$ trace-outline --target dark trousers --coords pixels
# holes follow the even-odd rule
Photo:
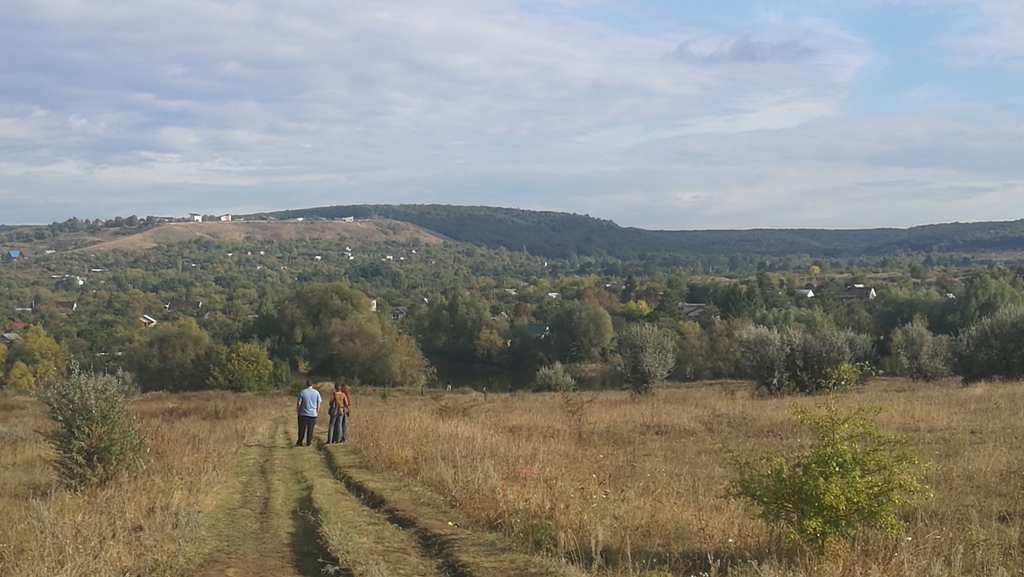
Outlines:
[[[295,445],[301,445],[304,437],[305,437],[305,445],[308,446],[312,444],[313,433],[316,421],[316,416],[298,416],[298,439]]]

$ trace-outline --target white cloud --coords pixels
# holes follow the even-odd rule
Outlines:
[[[995,0],[958,0],[958,3],[965,4],[974,8],[976,12],[967,19],[970,30],[953,34],[950,44],[970,61],[1004,65],[1018,72],[1024,72],[1024,43],[1021,39],[1024,28],[1024,4],[1015,1]]]
[[[13,56],[0,61],[0,199],[6,204],[3,219],[48,220],[129,212],[231,211],[231,202],[277,208],[356,202],[430,202],[503,205],[583,212],[641,226],[783,226],[843,220],[856,212],[853,197],[876,203],[861,212],[864,223],[917,218],[928,211],[911,208],[902,188],[949,197],[932,212],[937,216],[964,209],[954,192],[981,190],[1005,203],[1021,179],[1012,126],[985,134],[995,123],[972,124],[964,113],[944,111],[942,117],[848,117],[846,103],[876,56],[870,42],[826,20],[770,13],[722,29],[662,21],[647,32],[584,17],[598,2],[577,0],[539,5],[507,0],[328,2],[188,0],[126,3],[119,0],[7,0],[0,5],[0,50]],[[976,55],[1012,49],[1001,31],[991,47],[963,42]],[[979,14],[997,14],[996,3],[979,0]],[[916,107],[935,103],[922,88]]]

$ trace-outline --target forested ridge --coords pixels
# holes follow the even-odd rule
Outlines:
[[[491,248],[502,247],[554,258],[567,258],[574,254],[592,256],[614,256],[620,258],[639,258],[668,253],[699,254],[751,254],[777,256],[807,254],[813,257],[840,258],[873,257],[906,253],[954,253],[971,254],[1007,251],[1024,251],[1024,220],[996,222],[932,224],[904,229],[890,228],[837,230],[823,229],[783,229],[655,231],[620,226],[611,221],[578,214],[477,206],[423,205],[342,205],[266,213],[277,218],[317,217],[330,219],[351,216],[357,218],[384,217],[413,223],[453,239]]]

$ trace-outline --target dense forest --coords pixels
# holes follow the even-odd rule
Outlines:
[[[593,234],[602,239],[621,231],[636,241],[643,232],[583,216],[468,208],[402,207],[437,220],[431,225],[449,241],[428,242],[393,234],[387,219],[378,238],[195,239],[146,248],[110,250],[70,249],[87,234],[129,235],[163,226],[160,218],[119,217],[105,222],[73,220],[33,229],[17,227],[2,234],[11,247],[0,262],[0,383],[19,390],[30,390],[77,366],[132,373],[144,389],[182,390],[209,387],[249,390],[280,386],[303,374],[388,386],[428,385],[453,366],[476,372],[529,374],[523,385],[557,387],[582,379],[594,385],[644,387],[664,377],[679,380],[750,378],[767,391],[814,391],[846,375],[877,371],[928,379],[957,374],[967,381],[1024,374],[1016,364],[1020,307],[1024,302],[1024,270],[931,253],[847,259],[741,253],[697,255],[670,251],[623,256],[572,251],[563,258],[552,256]],[[497,238],[503,226],[513,227],[537,249],[491,247],[472,238]],[[366,214],[338,206],[320,217],[395,218],[402,215],[366,206]],[[546,234],[564,241],[559,249],[537,244]],[[559,236],[568,221],[581,224],[576,232]],[[480,225],[447,230],[462,218]]]

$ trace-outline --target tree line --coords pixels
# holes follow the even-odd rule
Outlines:
[[[3,384],[26,390],[65,370],[72,356],[85,368],[133,371],[142,387],[176,390],[207,387],[247,390],[283,385],[295,372],[352,378],[386,386],[429,383],[438,364],[494,370],[534,370],[560,363],[574,371],[603,367],[625,379],[623,336],[639,326],[651,326],[672,343],[671,379],[684,380],[755,377],[765,371],[789,376],[775,378],[768,390],[809,390],[837,365],[867,363],[890,374],[930,379],[955,373],[971,381],[986,377],[998,363],[969,360],[993,347],[1012,323],[986,325],[1024,303],[1024,281],[1019,270],[1002,268],[962,270],[950,265],[889,259],[887,268],[840,267],[828,261],[790,271],[708,277],[679,269],[645,272],[643,261],[621,261],[620,275],[593,273],[592,258],[549,260],[526,253],[459,243],[375,242],[303,239],[284,242],[197,241],[142,250],[92,254],[86,251],[62,252],[0,265],[0,301],[6,333],[18,335],[0,349]],[[861,301],[842,298],[849,284],[869,282],[877,290],[877,299]],[[690,316],[683,302],[708,305],[699,316]],[[757,364],[775,354],[773,368]],[[813,286],[814,298],[805,297],[806,286]]]

